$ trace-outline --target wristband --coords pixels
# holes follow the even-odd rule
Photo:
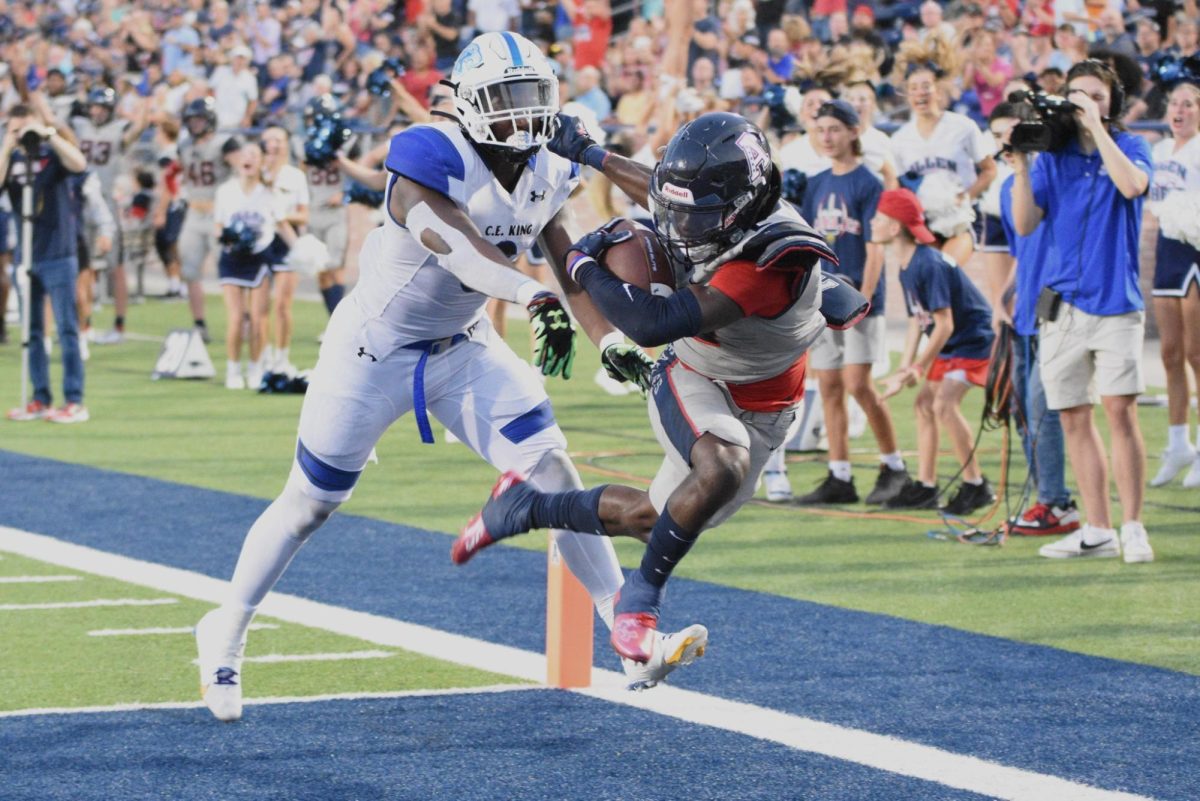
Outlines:
[[[616,345],[624,345],[626,341],[624,334],[619,331],[614,331],[605,335],[598,344],[598,348],[602,354],[610,347]]]
[[[589,265],[597,264],[593,258],[585,254],[575,251],[574,257],[570,258],[568,262],[567,269],[568,276],[577,283],[579,283],[578,273],[581,270]]]
[[[588,146],[584,151],[581,158],[582,163],[590,167],[599,172],[603,172],[603,165],[610,153],[598,145],[594,144]]]

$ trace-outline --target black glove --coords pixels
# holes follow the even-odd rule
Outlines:
[[[534,339],[533,364],[541,369],[542,375],[551,376],[561,374],[564,379],[570,379],[575,351],[575,329],[566,311],[557,296],[548,292],[541,292],[533,298],[527,307]]]
[[[553,153],[574,162],[591,166],[599,172],[602,168],[604,160],[608,153],[588,134],[584,125],[578,118],[561,113],[557,115],[558,128],[547,144],[547,148]]]
[[[620,382],[629,382],[635,385],[645,394],[650,388],[650,377],[654,363],[642,349],[636,345],[620,343],[610,345],[604,349],[601,360],[604,368],[609,377]]]
[[[576,268],[581,264],[580,260],[570,258],[570,253],[577,252],[595,261],[599,261],[605,251],[614,245],[626,241],[632,237],[632,231],[614,231],[615,227],[624,220],[620,218],[615,218],[599,228],[583,236],[568,249],[568,272],[574,280]]]

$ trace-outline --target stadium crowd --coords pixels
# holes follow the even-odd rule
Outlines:
[[[901,300],[913,322],[899,368],[877,392],[869,368],[889,358],[885,325],[869,325],[812,353],[831,447],[828,477],[802,503],[857,502],[845,441],[848,419],[861,405],[880,447],[880,475],[868,501],[900,508],[932,508],[941,498],[936,460],[939,429],[951,438],[963,482],[944,508],[962,516],[992,504],[995,495],[975,460],[960,403],[970,387],[982,385],[993,340],[1002,323],[1015,324],[1026,347],[1019,393],[1027,458],[1037,468],[1038,500],[1016,521],[1025,534],[1070,534],[1075,540],[1049,556],[1087,555],[1095,548],[1063,483],[1062,409],[1068,453],[1090,463],[1104,460],[1089,410],[1095,399],[1029,380],[1037,370],[1038,295],[1055,281],[1028,277],[1036,262],[1050,269],[1058,254],[1027,246],[1036,226],[1024,188],[1047,216],[1096,214],[1096,231],[1112,240],[1110,211],[1054,206],[1039,179],[1052,159],[997,158],[1013,126],[1029,120],[1028,107],[1006,101],[1014,90],[1066,93],[1080,79],[1105,102],[1120,93],[1104,123],[1141,123],[1140,135],[1114,134],[1132,171],[1146,178],[1111,190],[1128,258],[1097,269],[1090,281],[1111,283],[1094,303],[1080,296],[1080,277],[1094,255],[1076,247],[1079,263],[1056,290],[1062,304],[1100,320],[1121,316],[1128,354],[1106,390],[1101,366],[1099,392],[1117,438],[1113,448],[1127,527],[1121,533],[1127,562],[1153,558],[1139,519],[1144,451],[1130,400],[1145,388],[1140,362],[1144,315],[1137,250],[1145,191],[1155,211],[1171,193],[1200,190],[1200,155],[1194,155],[1200,103],[1185,60],[1200,51],[1200,13],[1194,1],[1054,0],[959,2],[900,0],[290,0],[284,1],[0,0],[0,117],[7,123],[5,162],[31,111],[88,158],[66,255],[78,259],[78,348],[61,351],[89,359],[89,343],[120,344],[129,313],[130,278],[154,251],[168,276],[167,297],[190,299],[191,322],[207,343],[201,279],[220,276],[229,310],[226,387],[256,387],[269,372],[289,373],[290,301],[296,282],[271,254],[314,232],[323,247],[311,267],[330,312],[354,280],[359,245],[381,215],[382,161],[393,132],[445,112],[449,72],[463,45],[480,32],[517,30],[544,50],[558,75],[562,103],[610,150],[649,165],[680,125],[709,111],[735,111],[765,130],[789,193],[831,243],[880,314]],[[1200,487],[1200,461],[1189,434],[1188,368],[1200,370],[1200,270],[1191,231],[1160,240],[1156,257],[1181,275],[1155,280],[1154,306],[1169,385],[1170,439],[1155,485],[1186,471],[1186,486]],[[232,256],[233,234],[216,237],[213,221],[228,221],[227,210],[271,190],[289,197],[262,237]],[[885,400],[918,380],[919,468],[909,480]],[[35,377],[35,397],[13,419],[87,420],[81,368],[70,366],[65,407],[54,410],[44,368]],[[315,161],[306,127],[329,101],[353,134],[340,151]],[[595,218],[648,216],[590,171],[586,195]],[[1075,147],[1081,158],[1062,168],[1114,173],[1099,121]],[[0,207],[0,260],[12,261],[20,189],[11,177]],[[664,67],[672,14],[687,13],[690,40],[680,69]],[[765,472],[769,499],[792,498],[781,452]],[[100,333],[94,287],[114,300],[110,330]],[[900,258],[904,298],[885,298],[886,273]],[[1090,366],[1072,379],[1087,384],[1101,355],[1082,346],[1072,358]],[[56,295],[53,312],[65,339],[73,309]],[[1108,491],[1091,475],[1083,499],[1099,506]],[[104,203],[83,199],[88,174],[96,176]],[[952,265],[982,262],[980,287]],[[1092,523],[1108,531],[1107,514],[1091,508]],[[13,339],[0,314],[0,343]],[[7,278],[0,285],[0,311],[6,307]],[[243,332],[251,359],[240,360]]]

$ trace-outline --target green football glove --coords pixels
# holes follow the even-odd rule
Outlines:
[[[558,298],[553,293],[543,292],[535,296],[527,306],[534,340],[533,363],[546,376],[561,375],[564,380],[570,378],[575,352],[575,330],[569,316]]]
[[[603,351],[601,360],[604,368],[609,377],[616,381],[633,383],[645,394],[650,388],[650,376],[654,363],[642,349],[635,344],[610,344]]]

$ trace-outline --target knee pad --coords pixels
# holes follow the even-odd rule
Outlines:
[[[312,498],[305,492],[306,484],[302,481],[297,481],[294,476],[289,478],[284,490],[274,503],[280,522],[291,536],[304,543],[320,526],[324,524],[339,506],[339,502],[325,501]]]
[[[583,488],[583,484],[577,471],[564,449],[553,448],[543,452],[527,475],[531,485],[536,489],[545,492],[558,492]]]

